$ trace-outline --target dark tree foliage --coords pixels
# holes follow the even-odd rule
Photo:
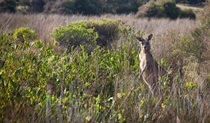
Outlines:
[[[149,1],[150,0],[4,0],[0,1],[0,12],[16,12],[17,5],[18,6],[25,6],[29,7],[31,13],[38,13],[43,12],[48,13],[69,14],[74,14],[93,15],[99,15],[107,13],[117,14],[121,14],[125,13],[126,14],[131,13],[135,13],[137,12],[139,7],[145,3]],[[164,13],[168,16],[175,16],[170,18],[177,18],[178,14],[176,13],[179,11],[174,4],[166,3],[163,8],[168,12]],[[175,2],[189,3],[192,4],[205,2],[207,0],[176,0]],[[190,12],[187,12],[180,15],[184,17]],[[161,14],[162,14],[162,10],[158,11],[160,10],[156,11]],[[157,6],[156,5],[154,9],[155,11]],[[152,10],[151,13],[153,12]]]
[[[193,4],[197,4],[207,2],[209,0],[176,0],[177,3],[182,3]]]
[[[51,13],[66,14],[72,14],[76,13],[75,5],[75,1],[59,1],[61,2],[49,1],[51,2],[47,2],[47,3],[44,7],[44,12],[47,13]]]
[[[30,4],[31,4],[31,12],[34,13],[38,13],[43,11],[44,9],[45,2],[42,0],[32,0]]]
[[[105,0],[76,0],[75,5],[75,6],[77,13],[79,13],[87,15],[93,14],[98,15],[102,13],[106,13],[108,11],[107,4]]]
[[[147,1],[145,0],[108,0],[109,7],[110,5],[111,7],[114,12],[114,13],[118,13],[119,14],[124,13],[137,12],[139,7],[140,6],[141,6],[144,1]]]
[[[23,6],[30,6],[31,5],[30,0],[18,0],[18,5]]]
[[[16,12],[17,1],[15,0],[2,0],[4,1],[0,1],[0,12],[13,12],[11,13]]]
[[[3,12],[3,10],[12,11],[10,12],[15,12],[16,6],[20,5],[21,6],[25,6],[29,7],[31,13],[37,13],[42,12],[49,13],[68,14],[75,14],[94,15],[100,15],[106,13],[118,14],[127,13],[137,12],[140,5],[141,6],[142,5],[144,1],[148,1],[146,0],[17,0],[17,2],[14,0],[3,0],[3,2],[0,2],[0,12]]]
[[[157,3],[151,3],[149,7],[146,11],[143,16],[145,16],[151,18],[168,18],[172,19],[183,18],[196,19],[196,17],[195,13],[191,10],[182,10],[178,7],[177,7],[175,2],[171,1],[173,2]]]
[[[175,3],[171,2],[166,2],[166,4],[165,2],[163,6],[167,17],[172,18],[170,19],[174,19],[178,18],[179,14],[180,16],[180,11],[181,11],[176,5]]]

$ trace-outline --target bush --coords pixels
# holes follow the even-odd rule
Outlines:
[[[187,18],[192,19],[196,19],[196,15],[194,13],[191,9],[187,10],[182,10],[179,16],[181,18]]]
[[[31,8],[30,8],[32,13],[38,13],[43,12],[45,3],[43,0],[31,0],[30,4],[31,2]]]
[[[14,0],[1,0],[0,3],[0,12],[9,12],[13,13],[17,11],[16,10],[17,2]]]
[[[62,26],[54,30],[52,34],[56,41],[58,41],[60,45],[66,47],[69,52],[72,46],[73,48],[77,47],[81,45],[84,45],[85,49],[86,50],[90,52],[91,51],[96,47],[96,40],[98,37],[98,35],[95,31],[94,33],[94,29],[88,27],[87,23],[85,21],[83,22],[77,22],[69,23],[66,27]]]
[[[18,29],[14,31],[7,34],[0,34],[0,45],[5,48],[1,48],[0,53],[1,60],[5,61],[0,70],[0,83],[1,87],[0,88],[1,92],[0,97],[2,99],[0,102],[1,105],[0,110],[0,122],[9,121],[13,122],[18,121],[24,121],[22,120],[25,110],[29,114],[31,114],[29,110],[31,110],[36,102],[40,102],[40,99],[44,101],[45,95],[42,95],[45,91],[41,94],[39,94],[38,91],[41,87],[43,91],[44,90],[43,85],[44,84],[43,79],[42,73],[46,64],[45,65],[41,64],[44,63],[44,58],[41,62],[39,61],[41,57],[43,58],[43,50],[46,52],[46,48],[41,49],[36,52],[30,48],[36,43],[34,43],[27,40],[31,38],[24,38],[24,42],[31,45],[22,45],[16,46],[16,38],[14,39],[12,34],[17,35],[22,33],[16,33],[22,29]],[[34,96],[28,96],[35,92],[38,92]],[[16,116],[12,115],[12,112],[16,112],[17,110]],[[41,70],[38,68],[42,68],[42,72],[38,70]],[[34,37],[34,33],[30,36]],[[23,33],[21,34],[25,34],[24,30]]]
[[[36,35],[34,31],[29,29],[30,28],[25,28],[21,27],[17,29],[12,32],[13,34],[13,39],[16,41],[24,43],[25,41],[34,40],[35,40],[37,36]]]
[[[79,13],[86,15],[99,15],[103,13],[106,13],[108,9],[107,7],[107,3],[105,1],[101,0],[76,0],[75,3],[76,12]]]
[[[139,12],[138,11],[137,16],[141,17],[142,16],[148,17],[151,18],[168,18],[172,19],[183,18],[195,19],[196,17],[196,16],[192,10],[182,10],[175,5],[177,4],[173,1],[167,1],[169,2],[161,3],[156,2],[158,3],[151,2],[153,3],[148,3],[149,5],[146,4],[146,5],[142,7],[145,9],[141,10],[141,6]],[[145,12],[140,12],[143,11]]]
[[[163,4],[164,9],[166,17],[169,17],[171,19],[175,19],[179,17],[181,11],[177,6],[176,8],[176,3],[172,1],[173,2],[167,2]]]
[[[127,14],[133,12],[134,12],[134,13],[138,11],[138,7],[141,6],[144,1],[145,0],[123,0],[117,1],[118,0],[114,1],[113,1],[108,4],[110,7],[112,11],[113,12],[117,14],[121,14],[125,13]]]
[[[95,49],[97,44],[98,45],[102,47],[106,46],[110,46],[111,43],[117,38],[118,38],[120,31],[120,22],[118,21],[114,21],[103,19],[99,21],[82,21],[70,23],[65,27],[60,27],[54,30],[53,35],[53,36],[57,42],[58,41],[61,46],[65,46],[69,51],[73,45],[73,47],[77,47],[81,45],[84,45],[85,50],[89,52],[93,51],[94,47]]]
[[[121,32],[121,28],[123,28],[122,24],[121,26],[121,21],[117,20],[113,20],[103,19],[99,21],[90,21],[88,22],[88,26],[89,28],[93,28],[96,33],[97,31],[98,36],[97,40],[95,41],[97,41],[97,45],[101,46],[102,47],[107,47],[111,45],[111,43],[119,38]]]
[[[66,14],[72,14],[76,13],[74,5],[76,3],[73,1],[63,1],[59,2],[53,1],[49,1],[44,7],[44,12],[47,13],[51,13]]]
[[[165,17],[165,14],[163,6],[160,4],[151,3],[150,7],[146,12],[146,16],[149,17],[155,17],[160,18],[161,17]]]

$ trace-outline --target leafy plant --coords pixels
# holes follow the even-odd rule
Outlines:
[[[21,42],[24,43],[26,41],[32,40],[31,41],[36,39],[37,36],[36,35],[34,31],[29,29],[30,28],[19,27],[21,28],[19,28],[15,30],[14,29],[13,35],[13,39],[17,41],[17,42]]]
[[[56,41],[57,40],[58,41],[60,45],[66,47],[69,51],[71,48],[72,47],[77,47],[81,45],[83,45],[86,51],[90,52],[98,45],[102,47],[105,46],[110,46],[112,42],[118,38],[119,37],[121,28],[120,21],[115,21],[104,19],[97,21],[82,21],[70,23],[65,27],[60,27],[54,30],[54,31],[52,34]]]
[[[98,21],[92,21],[86,22],[88,25],[88,27],[94,29],[94,31],[98,34],[98,38],[96,39],[97,43],[97,45],[101,46],[102,47],[106,47],[110,46],[113,42],[119,38],[122,33],[121,32],[124,27],[125,29],[125,25],[122,24],[120,20],[112,20],[106,19],[102,19]]]
[[[60,27],[54,30],[53,34],[52,34],[55,39],[56,40],[58,41],[60,45],[66,47],[69,51],[71,48],[72,47],[77,47],[84,44],[85,50],[92,51],[96,46],[96,40],[98,37],[98,35],[95,31],[94,33],[94,29],[88,28],[88,27],[87,23],[83,22],[74,22],[69,24],[65,27]]]

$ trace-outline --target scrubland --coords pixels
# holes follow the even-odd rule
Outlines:
[[[0,122],[69,122],[73,123],[84,122],[125,122],[129,123],[142,122],[170,122],[175,123],[210,122],[210,98],[209,94],[210,82],[209,51],[210,47],[209,30],[209,13],[207,11],[200,15],[206,16],[196,20],[182,19],[173,20],[165,19],[157,19],[137,18],[133,15],[108,15],[98,16],[35,14],[28,15],[14,14],[1,14],[0,27],[1,36],[0,38],[1,48],[0,85]],[[109,47],[103,47],[95,46],[92,51],[87,52],[86,46],[78,45],[78,47],[72,47],[69,52],[65,52],[65,45],[60,46],[57,40],[64,41],[66,35],[61,39],[62,31],[67,28],[60,29],[61,33],[52,33],[61,26],[66,27],[70,22],[70,25],[77,21],[86,21],[90,24],[92,20],[97,20],[94,28],[98,27],[98,33],[93,39],[99,38],[105,40],[108,33],[113,28],[106,25],[114,24],[118,32],[114,38],[109,39],[113,41]],[[139,35],[146,36],[151,33],[155,34],[152,40],[152,53],[157,62],[165,68],[170,75],[170,78],[160,78],[160,82],[165,83],[172,83],[170,87],[165,84],[159,88],[162,94],[155,97],[150,93],[143,81],[139,80],[139,67],[138,54],[140,50],[140,46],[136,40],[134,35]],[[91,30],[83,30],[76,26],[76,31],[85,33],[83,38],[78,40],[88,39],[89,36],[85,34],[92,34]],[[181,65],[177,62],[181,59],[184,62]],[[102,23],[103,18],[110,19]],[[207,6],[205,10],[210,10]],[[26,27],[29,29],[21,28],[19,27]],[[67,31],[66,34],[72,34]],[[87,41],[84,45],[88,44]]]
[[[153,33],[157,35],[164,34],[166,33],[175,31],[181,34],[185,32],[189,32],[192,28],[196,27],[197,24],[195,20],[183,19],[172,20],[168,19],[153,19],[149,20],[146,18],[135,18],[135,15],[129,14],[131,15],[111,15],[109,14],[100,16],[92,16],[72,15],[57,15],[49,14],[51,15],[37,14],[32,15],[12,14],[1,14],[2,19],[0,20],[1,22],[1,32],[6,32],[10,31],[19,27],[28,27],[31,29],[35,30],[41,40],[50,40],[49,35],[50,37],[50,33],[52,33],[53,29],[59,26],[65,26],[70,22],[85,20],[98,20],[103,18],[107,18],[113,20],[117,19],[121,19],[123,22],[132,27],[135,31],[140,30],[144,31],[148,33]]]

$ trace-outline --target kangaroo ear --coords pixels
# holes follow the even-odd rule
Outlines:
[[[148,40],[151,40],[153,36],[153,34],[151,34],[148,36]]]
[[[142,42],[144,39],[140,37],[136,37],[136,39],[140,42]]]

